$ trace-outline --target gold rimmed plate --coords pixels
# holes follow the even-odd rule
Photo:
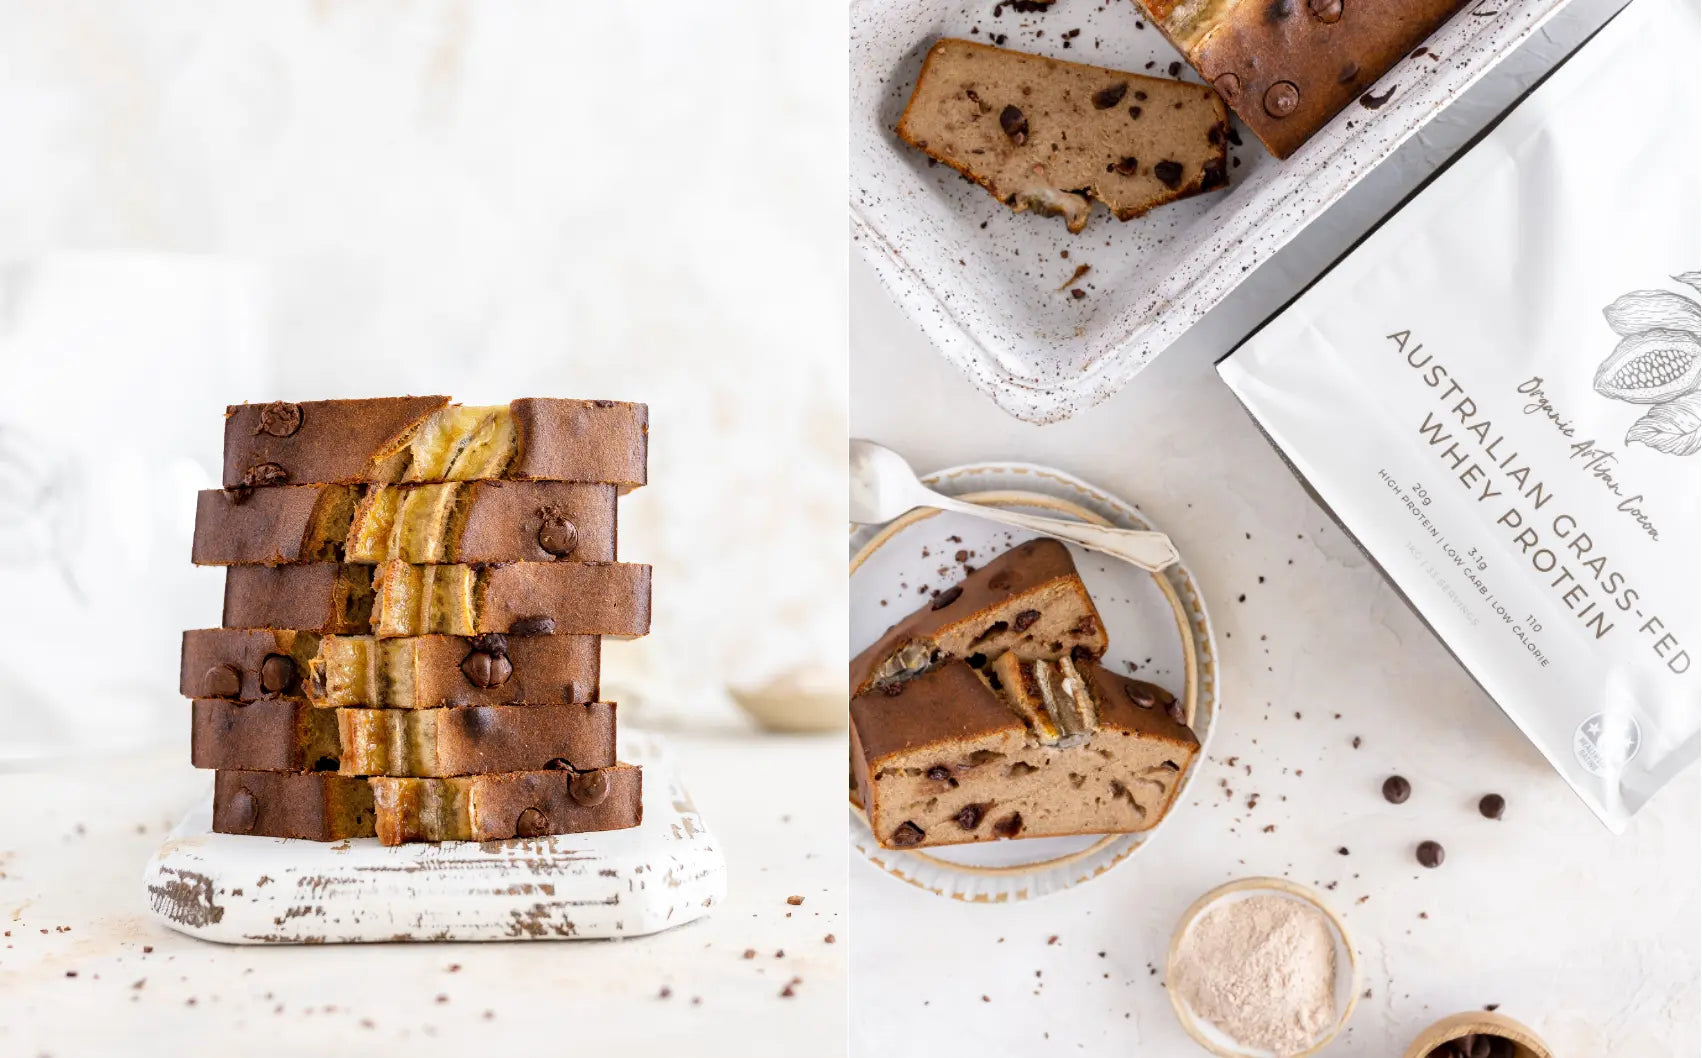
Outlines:
[[[1105,664],[1168,688],[1184,703],[1204,753],[1216,720],[1218,679],[1215,642],[1201,595],[1184,561],[1159,574],[1148,573],[1116,558],[1070,546],[1077,566],[1104,621],[1110,644]],[[1178,816],[1185,816],[1185,795],[1197,768],[1184,775],[1172,812],[1158,825],[1144,833],[1025,839],[916,850],[889,850],[877,844],[858,805],[851,804],[853,846],[875,866],[919,888],[963,901],[993,903],[1037,897],[1092,880],[1134,855]],[[966,573],[1035,535],[971,516],[923,508],[882,526],[853,527],[850,540],[851,650],[854,655],[934,593],[959,581]],[[1023,463],[985,463],[955,467],[926,476],[923,481],[943,493],[982,504],[1135,529],[1157,529],[1133,505],[1064,472]]]

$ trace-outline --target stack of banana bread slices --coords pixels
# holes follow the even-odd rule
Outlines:
[[[226,568],[222,627],[184,633],[180,690],[193,701],[192,756],[195,767],[215,769],[214,831],[329,841],[376,835],[385,843],[522,838],[634,827],[641,821],[640,768],[616,762],[616,706],[599,700],[600,638],[646,635],[650,616],[650,566],[616,562],[617,500],[646,479],[647,408],[639,403],[523,398],[503,407],[471,407],[433,396],[238,405],[226,409],[223,488],[198,495],[193,562]]]

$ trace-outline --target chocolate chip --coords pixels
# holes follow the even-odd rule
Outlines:
[[[1298,106],[1300,95],[1298,87],[1291,81],[1279,81],[1269,87],[1264,98],[1264,108],[1267,114],[1276,118],[1285,118],[1294,112]]]
[[[545,770],[577,771],[571,762],[565,758],[553,758],[546,762],[545,766]]]
[[[1406,802],[1410,796],[1411,786],[1408,780],[1398,775],[1394,775],[1386,779],[1382,787],[1383,796],[1390,804],[1401,804]]]
[[[891,836],[889,844],[895,847],[910,847],[918,844],[925,838],[925,833],[922,829],[912,822],[907,821],[899,826]]]
[[[955,602],[962,594],[962,585],[956,585],[941,592],[933,597],[930,608],[937,611]]]
[[[1132,157],[1126,157],[1117,162],[1113,167],[1118,174],[1126,176],[1134,176],[1138,171],[1138,162],[1136,158]]]
[[[989,578],[988,585],[989,590],[998,591],[1006,591],[1013,585],[1013,574],[1008,570],[1003,570]]]
[[[1028,122],[1022,111],[1014,105],[1005,105],[1000,114],[1000,124],[1002,129],[1015,145],[1021,146],[1026,143],[1028,135]]]
[[[1228,181],[1222,161],[1218,159],[1210,162],[1203,168],[1200,190],[1207,191],[1226,185]]]
[[[257,816],[257,801],[247,789],[239,789],[229,801],[225,820],[230,826],[230,832],[241,833],[250,833],[256,824]]]
[[[600,769],[577,773],[569,782],[569,792],[574,801],[585,807],[593,807],[602,803],[607,799],[610,791],[610,783],[606,772]]]
[[[1390,100],[1398,87],[1398,85],[1393,85],[1380,96],[1368,91],[1358,99],[1360,104],[1368,109],[1374,110],[1379,109]]]
[[[1172,698],[1165,706],[1166,712],[1175,723],[1181,726],[1187,726],[1187,715],[1181,702]]]
[[[1232,102],[1240,96],[1241,84],[1239,76],[1233,72],[1224,72],[1216,77],[1212,83],[1219,93],[1227,100]]]
[[[993,831],[996,836],[1003,838],[1013,838],[1020,834],[1023,824],[1021,815],[1016,811],[995,822],[993,826]]]
[[[1212,126],[1207,133],[1207,138],[1208,144],[1215,147],[1223,144],[1225,137],[1225,126],[1221,123]]]
[[[474,739],[482,738],[493,730],[496,724],[496,714],[488,707],[480,707],[453,708],[449,715],[457,720],[464,733]]]
[[[1137,683],[1124,683],[1123,688],[1126,697],[1136,706],[1143,709],[1152,709],[1157,703],[1157,699],[1148,686]]]
[[[966,660],[967,664],[972,668],[979,669],[983,667],[987,664],[988,659],[985,654],[977,652],[970,655]]]
[[[1293,0],[1271,0],[1265,11],[1265,17],[1267,22],[1273,23],[1288,19],[1293,13],[1294,7]]]
[[[542,520],[537,535],[539,546],[546,552],[559,558],[570,555],[575,549],[577,542],[577,530],[573,523],[557,508],[543,508],[539,513]]]
[[[250,488],[277,485],[288,481],[289,474],[280,464],[265,462],[248,468],[243,477],[242,486]]]
[[[506,654],[495,654],[479,650],[475,650],[467,655],[460,667],[465,678],[476,687],[488,689],[502,685],[512,676],[513,667]]]
[[[261,408],[255,434],[265,433],[278,438],[292,436],[301,426],[303,415],[299,405],[292,403],[279,401],[268,404]]]
[[[1084,644],[1076,644],[1071,649],[1071,657],[1073,661],[1082,662],[1092,659],[1094,656],[1092,649]]]
[[[469,641],[470,645],[473,650],[495,655],[507,655],[507,636],[500,633],[485,633],[471,637]]]
[[[532,838],[543,836],[548,833],[548,823],[546,813],[535,807],[529,807],[521,812],[516,821],[514,830],[517,837]]]
[[[1169,76],[1176,77],[1180,74],[1183,64],[1179,61],[1174,61],[1169,64],[1168,69]]]
[[[1037,610],[1025,610],[1014,616],[1012,627],[1019,632],[1025,631],[1040,619],[1041,613]]]
[[[1445,857],[1444,849],[1437,841],[1427,840],[1418,845],[1416,853],[1418,862],[1426,868],[1435,868],[1441,865]]]
[[[1128,82],[1121,82],[1096,91],[1092,97],[1092,103],[1095,109],[1103,110],[1112,108],[1120,103],[1128,91]]]
[[[1347,61],[1339,70],[1337,80],[1338,84],[1345,85],[1354,82],[1360,74],[1360,67],[1357,62]]]
[[[970,804],[961,809],[954,817],[955,822],[965,831],[974,831],[980,824],[990,804]]]
[[[1136,90],[1132,96],[1138,101],[1146,101],[1148,98],[1148,94],[1144,91],[1140,90]]]
[[[203,678],[203,692],[212,697],[223,698],[235,698],[240,695],[242,680],[241,670],[232,664],[220,664],[209,668]]]
[[[926,777],[931,780],[938,781],[942,781],[947,780],[950,776],[950,769],[944,765],[935,765],[927,770]]]
[[[1167,187],[1174,190],[1179,187],[1184,171],[1182,164],[1171,160],[1163,160],[1154,165],[1152,171],[1154,176]]]
[[[1341,19],[1343,11],[1343,0],[1309,0],[1309,8],[1312,14],[1324,23],[1333,24]]]
[[[520,636],[551,635],[555,633],[555,623],[552,617],[543,615],[534,615],[515,619],[511,624],[507,634],[514,636]]]
[[[1072,633],[1080,635],[1095,635],[1099,629],[1097,618],[1092,614],[1083,616],[1072,629]]]
[[[262,690],[269,694],[281,694],[287,692],[297,682],[297,667],[293,659],[287,656],[278,654],[268,654],[263,660],[260,670],[260,682]]]
[[[1480,813],[1487,819],[1498,820],[1502,818],[1505,807],[1505,800],[1500,794],[1487,794],[1479,802]]]

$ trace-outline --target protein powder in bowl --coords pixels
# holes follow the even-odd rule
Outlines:
[[[1223,1058],[1298,1058],[1318,1052],[1336,1036],[1352,1014],[1358,995],[1358,965],[1344,925],[1315,892],[1281,878],[1249,878],[1230,883],[1201,896],[1181,918],[1171,943],[1166,970],[1167,991],[1183,1027],[1202,1047]]]

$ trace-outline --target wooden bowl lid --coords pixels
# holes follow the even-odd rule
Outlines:
[[[1447,1042],[1469,1034],[1489,1034],[1503,1037],[1514,1041],[1516,1058],[1553,1058],[1552,1051],[1530,1028],[1512,1018],[1497,1012],[1485,1011],[1469,1011],[1443,1018],[1430,1026],[1414,1040],[1402,1058],[1426,1058],[1436,1048]]]

